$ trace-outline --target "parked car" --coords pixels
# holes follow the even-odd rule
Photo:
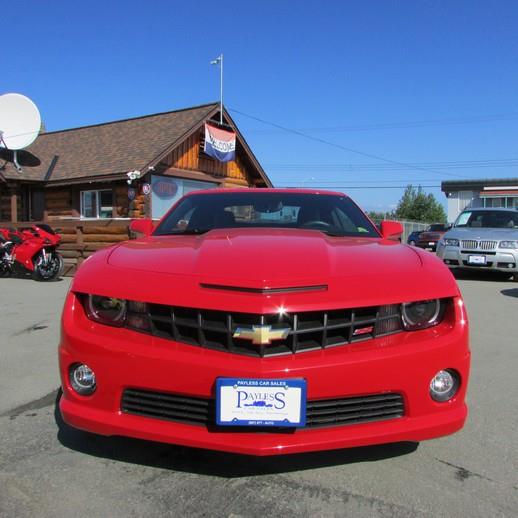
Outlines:
[[[431,249],[432,251],[436,251],[437,244],[440,239],[447,231],[450,227],[450,225],[444,224],[431,224],[427,230],[420,233],[416,245],[420,248],[427,249]]]
[[[512,274],[513,280],[518,281],[518,211],[512,209],[490,208],[473,208],[464,210],[458,217],[454,224],[452,229],[443,236],[438,245],[437,254],[450,268],[455,269],[498,271],[506,272]]]
[[[412,246],[416,246],[420,235],[420,234],[425,231],[420,230],[422,231],[414,231],[410,233],[407,239],[407,244],[411,245]]]
[[[272,455],[404,441],[420,441],[453,433],[463,427],[467,411],[465,400],[470,360],[467,317],[458,286],[445,265],[430,253],[399,244],[402,224],[383,220],[379,231],[352,200],[341,193],[287,189],[217,189],[187,193],[154,228],[152,220],[134,220],[130,228],[144,237],[100,250],[81,264],[68,293],[63,312],[59,358],[63,392],[59,407],[66,423],[104,436],[116,435],[253,455]]]

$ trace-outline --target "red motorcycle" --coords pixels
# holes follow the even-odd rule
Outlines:
[[[34,278],[39,281],[50,281],[61,275],[64,267],[63,259],[57,251],[61,237],[53,231],[51,227],[45,224],[33,225],[31,230],[19,230],[0,228],[0,276],[5,277],[16,271],[31,272]]]

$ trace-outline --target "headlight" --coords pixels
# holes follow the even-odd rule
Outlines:
[[[127,327],[135,330],[147,332],[151,329],[149,313],[149,307],[147,303],[135,301],[129,301],[122,299],[93,295],[87,295],[83,300],[88,318],[94,321],[104,324],[119,327]]]
[[[451,246],[458,247],[459,245],[459,239],[447,238],[442,240],[445,246]]]
[[[405,330],[415,330],[427,328],[436,325],[441,321],[443,314],[443,305],[439,299],[434,299],[402,304],[401,310],[403,326]]]
[[[126,317],[126,301],[122,299],[93,295],[88,295],[86,302],[86,310],[88,318],[97,322],[105,324],[119,327],[123,325]]]
[[[499,244],[499,248],[510,249],[518,249],[518,242],[516,241],[501,241]]]

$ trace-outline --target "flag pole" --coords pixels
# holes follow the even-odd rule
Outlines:
[[[221,54],[219,58],[220,60],[220,124],[223,125],[223,54]]]
[[[219,65],[220,67],[220,125],[223,125],[223,54],[220,54],[216,59],[211,61],[210,64],[213,65]]]

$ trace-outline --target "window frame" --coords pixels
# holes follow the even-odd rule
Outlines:
[[[114,194],[113,189],[89,189],[85,190],[80,190],[80,218],[84,220],[109,219],[113,219],[114,199]],[[84,216],[84,195],[87,193],[95,193],[95,216]],[[111,214],[109,217],[105,217],[101,216],[101,192],[109,192],[111,196]]]

